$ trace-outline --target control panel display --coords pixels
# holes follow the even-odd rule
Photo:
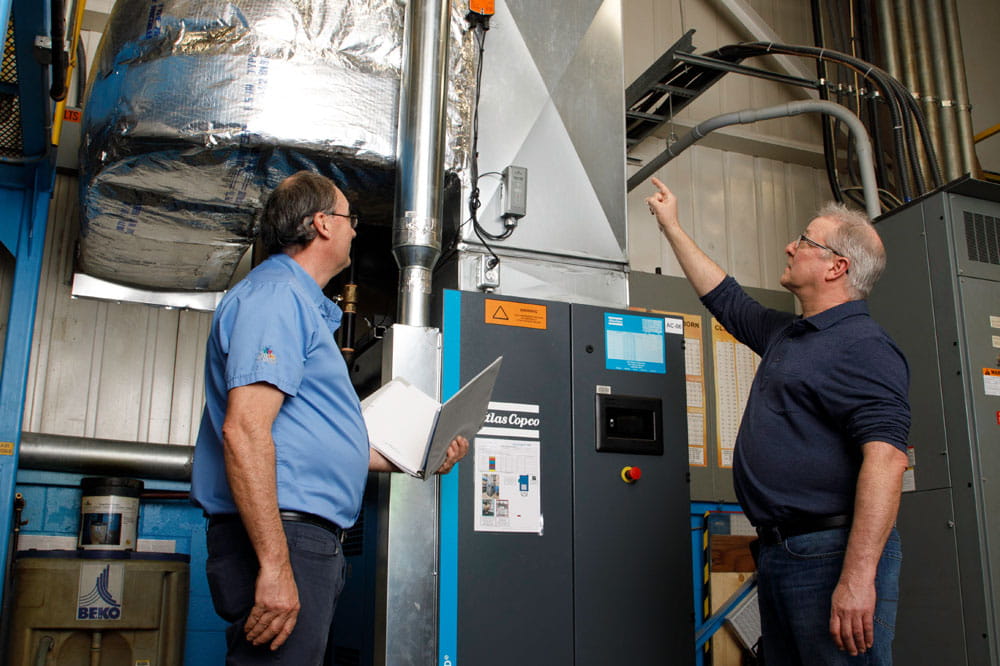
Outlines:
[[[665,322],[664,318],[616,313],[604,313],[606,361],[606,368],[610,370],[620,370],[666,374],[665,354]]]

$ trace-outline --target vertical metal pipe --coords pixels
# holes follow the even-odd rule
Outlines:
[[[956,0],[942,0],[944,7],[944,18],[947,47],[957,106],[957,118],[959,137],[959,146],[962,160],[960,173],[970,173],[975,176],[980,173],[974,147],[974,138],[963,51]]]
[[[397,167],[393,248],[393,253],[400,268],[398,323],[414,326],[428,326],[430,321],[431,273],[441,251],[441,234],[444,134],[450,0],[413,0],[407,3],[397,146]]]
[[[896,21],[896,28],[898,48],[897,52],[900,60],[900,69],[901,79],[908,89],[913,93],[915,98],[919,99],[916,55],[912,46],[916,44],[911,14],[911,0],[894,0],[893,8]]]
[[[400,268],[398,315],[383,358],[383,377],[403,376],[431,396],[440,394],[440,335],[431,327],[432,270],[441,252],[441,221],[443,205],[443,162],[450,9],[450,0],[408,0],[406,8],[403,66],[399,108],[393,254]],[[388,666],[421,666],[437,662],[437,634],[438,480],[421,481],[397,474],[386,487],[380,487],[380,571],[376,585],[377,610],[375,664]]]
[[[920,101],[935,151],[940,157],[944,153],[941,129],[939,100],[934,96],[933,54],[931,44],[929,21],[924,3],[915,2],[910,5],[915,39],[909,43],[910,49],[916,53],[917,78],[919,83]],[[932,181],[932,173],[926,155],[921,154],[921,169],[926,181]]]
[[[939,56],[932,57],[935,95],[938,101],[941,138],[941,142],[936,146],[938,153],[943,159],[943,171],[947,181],[956,178],[961,174],[961,158],[957,140],[958,136],[955,114],[953,88],[951,72],[947,59]],[[941,0],[924,0],[929,28],[930,41],[924,50],[932,54],[946,53],[946,37]]]
[[[913,27],[911,0],[893,0],[893,13],[895,17],[895,26],[897,50],[899,61],[899,73],[896,75],[919,103],[921,97],[915,49],[917,45]],[[927,165],[927,158],[922,142],[916,142],[916,155],[912,155],[908,145],[903,148],[907,161],[915,161],[921,165]],[[899,175],[901,181],[905,178],[904,174],[909,168],[908,163],[898,165]],[[926,174],[930,169],[920,168]]]
[[[890,0],[878,0],[876,7],[885,61],[885,69],[896,78],[902,80],[902,76],[896,31],[896,23],[895,14]]]

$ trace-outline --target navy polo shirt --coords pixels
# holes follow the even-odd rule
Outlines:
[[[728,277],[701,300],[730,333],[763,358],[752,385],[737,437],[734,461],[734,483],[740,503],[753,525],[769,525],[796,521],[807,517],[852,513],[856,483],[862,460],[862,444],[883,440],[905,452],[910,422],[908,398],[909,372],[905,357],[885,331],[869,315],[866,301],[850,301],[807,318],[766,308],[750,298],[732,277]]]
[[[222,429],[230,389],[264,381],[286,394],[272,427],[275,455],[277,493],[279,508],[317,514],[345,528],[353,525],[360,511],[369,461],[369,441],[359,401],[334,334],[341,322],[342,310],[324,295],[316,281],[289,256],[276,253],[260,264],[224,296],[215,313],[206,350],[205,390],[206,404],[196,444],[192,474],[191,498],[209,514],[237,512],[225,472]]]

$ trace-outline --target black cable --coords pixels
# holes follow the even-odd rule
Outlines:
[[[873,148],[876,158],[877,180],[881,187],[886,187],[888,183],[888,176],[885,163],[877,101],[873,96],[869,96],[865,106],[868,120],[869,132],[872,138]],[[861,0],[857,6],[858,21],[860,28],[859,42],[861,58],[868,62],[874,62],[874,34],[871,16],[872,9],[870,0]]]
[[[899,169],[902,193],[905,199],[913,198],[911,178],[915,179],[921,194],[923,180],[915,152],[910,154],[910,161],[904,155],[904,145],[915,149],[914,122],[925,149],[936,184],[940,179],[940,169],[923,115],[913,98],[901,83],[884,70],[870,63],[841,52],[804,46],[793,46],[762,42],[752,42],[743,44],[725,46],[707,55],[732,62],[748,57],[778,53],[792,55],[825,58],[839,63],[859,73],[876,86],[887,103],[892,117],[893,145]]]
[[[843,197],[837,171],[836,158],[836,150],[830,120],[826,115],[821,115],[820,120],[821,126],[825,168],[832,195],[838,203],[843,203]],[[812,19],[814,40],[817,46],[823,46],[823,36],[820,0],[811,0]],[[826,68],[822,59],[817,59],[816,64],[817,76],[820,83],[819,92],[820,99],[829,101],[829,94],[825,85],[826,77]]]
[[[68,57],[65,47],[66,26],[65,13],[65,3],[61,0],[50,0],[50,10],[51,68],[51,84],[49,94],[51,99],[58,102],[65,99],[67,92],[67,81]]]
[[[469,197],[469,212],[473,225],[473,229],[483,245],[492,257],[488,262],[489,268],[495,267],[499,262],[499,258],[487,242],[485,236],[490,236],[480,226],[478,220],[478,210],[481,206],[479,185],[478,158],[479,108],[481,92],[481,84],[485,45],[485,33],[488,29],[488,16],[478,19],[472,18],[479,15],[472,15],[468,18],[474,24],[473,29],[478,48],[477,65],[473,110],[471,159],[470,170],[471,189]]]

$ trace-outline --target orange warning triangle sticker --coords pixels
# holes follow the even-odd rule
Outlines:
[[[485,324],[501,325],[545,330],[547,326],[547,306],[539,304],[527,303],[516,301],[503,301],[495,299],[486,299],[484,311]]]

